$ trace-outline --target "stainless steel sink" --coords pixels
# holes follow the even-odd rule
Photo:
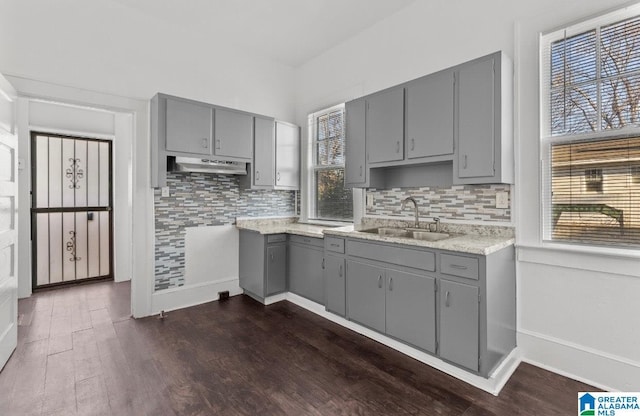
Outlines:
[[[437,241],[445,239],[450,237],[449,234],[443,233],[424,231],[412,231],[412,238],[420,240],[429,241]]]
[[[362,230],[360,231],[363,232],[381,235],[379,236],[397,237],[410,238],[427,241],[438,241],[443,239],[450,238],[449,234],[444,233],[432,232],[422,229],[412,229],[384,227],[370,229]]]

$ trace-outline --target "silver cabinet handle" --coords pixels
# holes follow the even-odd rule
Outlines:
[[[449,307],[450,303],[449,305],[449,300],[450,292],[448,291],[446,291],[445,296],[445,306],[448,307]]]
[[[272,252],[270,255],[271,262],[275,261],[274,260],[274,255]]]
[[[208,140],[207,138],[203,138],[201,139],[202,145],[203,148],[208,148]]]
[[[259,180],[260,179],[260,175],[259,171],[256,170],[256,180]]]
[[[467,167],[467,155],[464,155],[464,161],[463,168],[466,169]]]
[[[339,267],[339,277],[342,277],[343,275],[343,267],[342,263]]]
[[[322,262],[322,268],[324,271],[325,267],[325,260],[323,257]]]
[[[467,268],[467,266],[459,265],[455,264],[451,264],[450,267],[456,269],[462,270],[466,270]]]
[[[379,275],[378,282],[378,288],[382,288],[382,275]]]
[[[415,140],[413,137],[411,140],[411,150],[413,151],[415,148]]]
[[[396,148],[396,153],[399,153],[400,149],[400,141],[397,141]]]
[[[393,279],[391,276],[389,279],[389,291],[392,291],[393,289]]]
[[[359,176],[362,177],[363,175],[363,168],[361,164],[359,167]]]
[[[330,246],[333,247],[340,247],[340,244],[335,243],[331,243]]]
[[[280,172],[277,172],[277,181],[280,181]]]

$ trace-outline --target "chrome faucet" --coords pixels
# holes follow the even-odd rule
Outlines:
[[[417,203],[415,199],[410,196],[401,201],[401,209],[405,208],[407,202],[413,202],[414,206],[415,219],[415,223],[414,227],[419,229],[419,216]]]

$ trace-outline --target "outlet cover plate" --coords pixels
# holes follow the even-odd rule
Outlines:
[[[501,209],[508,209],[509,207],[509,193],[507,192],[497,192],[496,195],[496,208]]]

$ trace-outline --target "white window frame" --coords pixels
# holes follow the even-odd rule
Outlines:
[[[316,194],[315,179],[317,171],[326,169],[345,168],[345,164],[338,165],[322,166],[317,164],[316,144],[317,130],[317,118],[321,116],[341,109],[345,118],[345,103],[341,103],[336,105],[316,111],[308,115],[308,139],[306,145],[307,152],[305,160],[307,161],[306,178],[305,182],[307,191],[302,194],[306,201],[305,205],[306,207],[304,218],[308,223],[334,225],[345,225],[352,224],[352,221],[315,218],[316,208]],[[343,128],[346,125],[343,119]],[[355,209],[354,211],[354,219],[355,217]]]
[[[636,137],[640,135],[640,127],[627,127],[615,130],[602,130],[600,113],[601,109],[600,94],[598,94],[598,131],[578,134],[551,135],[550,110],[550,85],[548,77],[549,73],[550,58],[549,53],[551,44],[556,41],[574,36],[601,26],[617,22],[640,15],[640,4],[636,4],[576,23],[549,33],[541,33],[539,39],[539,93],[540,163],[541,212],[540,225],[540,242],[542,247],[565,248],[571,250],[583,250],[587,252],[598,250],[614,254],[621,253],[627,253],[631,250],[637,250],[637,247],[622,247],[553,240],[550,235],[552,230],[547,228],[547,224],[551,224],[552,209],[550,209],[551,199],[551,171],[550,150],[552,144],[569,143],[590,140],[612,139],[632,136]],[[596,80],[601,81],[599,72]],[[597,35],[599,40],[600,33],[598,28]]]

